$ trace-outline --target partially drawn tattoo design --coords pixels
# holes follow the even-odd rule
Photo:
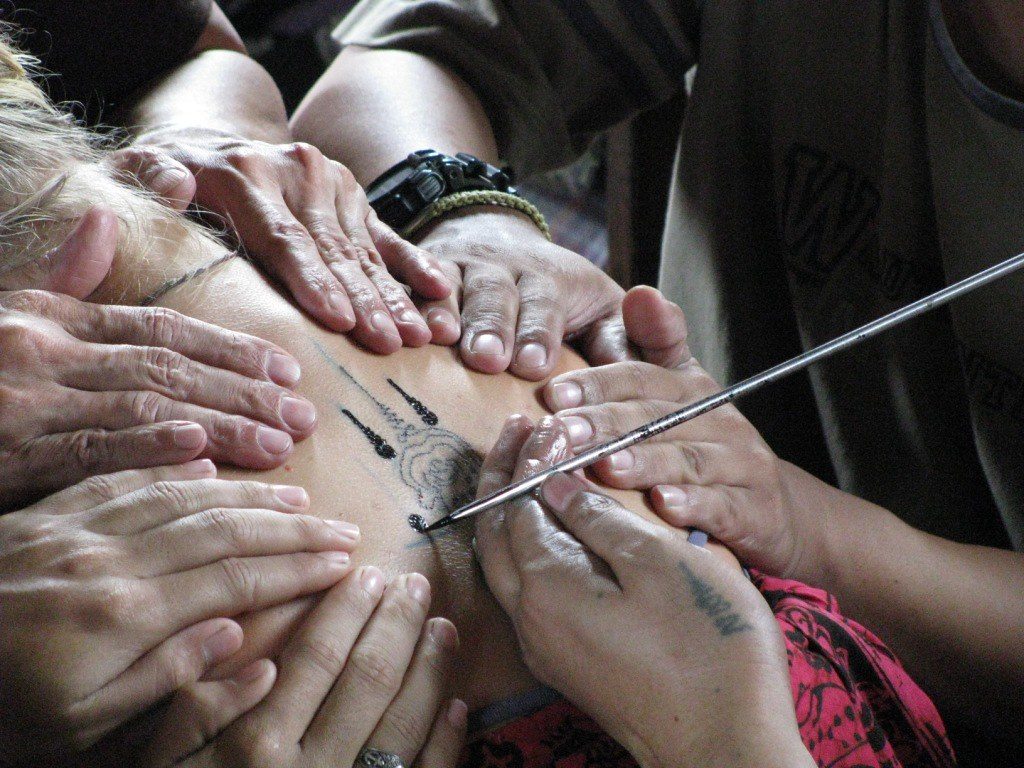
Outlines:
[[[745,632],[754,628],[735,611],[730,601],[721,595],[714,587],[691,570],[683,561],[678,564],[686,579],[697,607],[711,619],[722,637]]]
[[[389,428],[386,436],[376,433],[358,415],[360,409],[339,404],[338,409],[367,439],[378,456],[392,464],[402,483],[414,493],[418,506],[431,516],[445,515],[474,499],[483,458],[460,436],[440,426],[438,416],[423,403],[390,378],[386,381],[402,398],[417,417],[417,421],[409,421],[394,409],[382,402],[370,392],[321,346],[317,345],[321,355],[349,382],[355,387],[369,406],[382,417]],[[409,517],[409,525],[415,529],[414,515]]]

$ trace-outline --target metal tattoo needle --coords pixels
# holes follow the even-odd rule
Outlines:
[[[546,470],[475,501],[421,529],[422,533],[429,533],[493,508],[536,489],[555,473],[567,473],[586,467],[607,456],[633,446],[796,372],[804,369],[812,364],[849,348],[1005,276],[1024,266],[1024,252],[964,279],[858,328],[675,412],[637,428],[620,437],[589,449]]]

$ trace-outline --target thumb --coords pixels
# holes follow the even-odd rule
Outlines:
[[[168,206],[177,211],[184,211],[192,201],[196,192],[196,179],[188,168],[173,158],[166,152],[153,147],[133,146],[113,152],[107,159],[108,164],[116,171],[162,199]]]
[[[631,343],[640,350],[641,356],[647,362],[664,367],[676,367],[690,358],[690,353],[686,343],[687,337],[686,319],[680,307],[664,298],[660,291],[648,286],[638,286],[628,291],[623,300],[622,309],[626,332]]]
[[[67,239],[59,246],[38,259],[11,271],[4,275],[3,288],[9,290],[34,289],[65,294],[77,299],[85,299],[97,289],[107,275],[112,265],[118,241],[119,229],[118,219],[112,210],[103,206],[95,206],[85,213]]]

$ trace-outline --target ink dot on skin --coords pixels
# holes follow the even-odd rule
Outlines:
[[[371,444],[378,455],[385,460],[393,459],[397,455],[395,449],[387,443],[385,439],[367,426],[363,424],[347,409],[341,409],[342,413],[349,418],[352,422],[363,434]]]
[[[429,426],[436,426],[439,420],[436,414],[430,410],[420,401],[406,392],[393,380],[388,377],[387,381],[389,385],[397,391],[420,417],[423,422]]]
[[[411,514],[408,518],[409,525],[416,531],[420,533],[425,533],[426,523],[424,517],[418,514]]]

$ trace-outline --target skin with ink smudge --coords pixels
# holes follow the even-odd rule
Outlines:
[[[430,426],[436,426],[439,418],[420,401],[410,395],[404,390],[392,379],[388,378],[387,383],[398,392],[421,418],[424,423]]]
[[[418,514],[411,514],[408,518],[409,526],[415,531],[419,533],[423,533],[426,527],[426,522],[423,516]]]

